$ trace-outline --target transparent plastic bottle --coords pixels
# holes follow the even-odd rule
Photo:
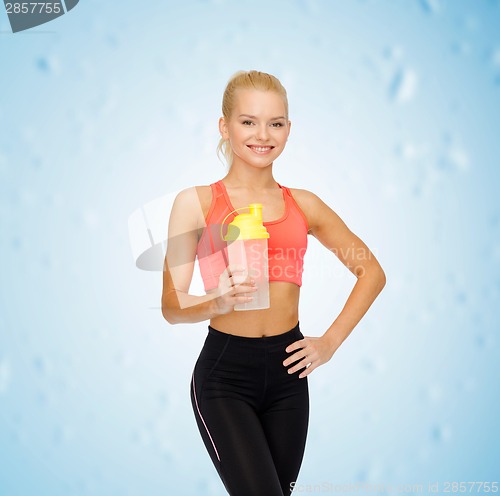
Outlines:
[[[250,213],[237,215],[228,226],[228,230],[224,239],[227,243],[228,263],[245,267],[245,271],[241,273],[236,273],[233,277],[235,284],[239,284],[249,277],[255,280],[257,290],[251,294],[254,300],[234,305],[234,311],[265,309],[270,308],[269,287],[268,256],[268,240],[270,236],[262,222],[262,204],[258,203],[249,204]]]

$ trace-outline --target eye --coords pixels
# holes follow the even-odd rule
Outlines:
[[[275,122],[277,123],[273,123],[272,126],[273,127],[283,127],[284,124],[281,122]]]
[[[253,123],[251,122],[253,121],[246,120],[242,121],[242,124],[245,125],[250,125]]]

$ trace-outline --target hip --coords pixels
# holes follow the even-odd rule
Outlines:
[[[307,377],[299,379],[299,375],[304,369],[299,370],[290,375],[287,370],[293,366],[295,362],[285,367],[282,362],[297,350],[290,352],[284,351],[289,345],[304,338],[297,320],[297,324],[287,331],[277,334],[261,337],[249,337],[223,332],[209,325],[206,339],[196,362],[194,372],[204,384],[207,380],[244,387],[261,388],[283,387],[288,384],[298,385],[307,383]]]

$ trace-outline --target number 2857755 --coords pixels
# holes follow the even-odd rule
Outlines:
[[[50,14],[54,13],[56,14],[61,13],[61,2],[14,2],[10,3],[5,3],[7,14],[40,14],[45,13]]]

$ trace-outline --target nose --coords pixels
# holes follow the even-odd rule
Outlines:
[[[267,141],[269,137],[268,129],[266,125],[265,125],[257,127],[256,136],[259,141]]]

